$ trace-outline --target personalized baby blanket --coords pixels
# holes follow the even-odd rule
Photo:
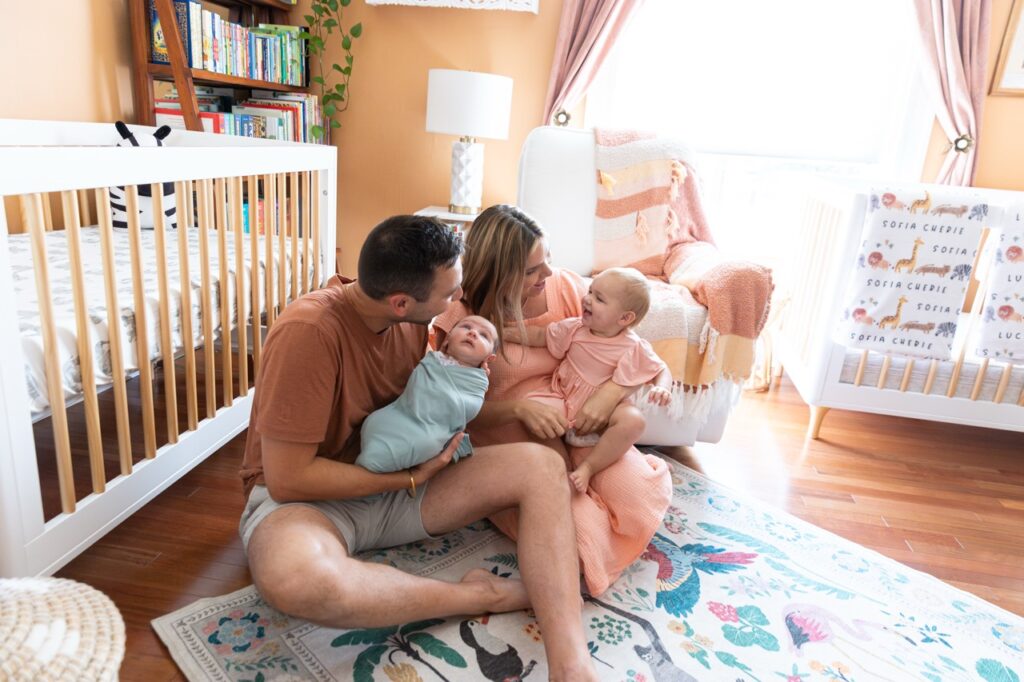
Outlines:
[[[420,464],[439,454],[451,437],[464,428],[480,411],[488,385],[487,374],[483,369],[443,363],[436,351],[429,352],[412,373],[402,394],[392,403],[370,414],[361,425],[361,451],[355,463],[377,473],[400,471]],[[472,452],[469,438],[465,435],[454,457],[456,461]]]
[[[999,220],[1000,209],[985,203],[977,192],[968,188],[875,189],[871,192],[865,217],[860,250],[846,299],[849,303],[845,309],[836,340],[846,346],[941,360],[949,359],[960,314],[983,228]]]
[[[1008,209],[1001,229],[990,234],[989,238],[992,242],[992,262],[985,283],[985,298],[975,354],[980,357],[994,359],[1015,364],[1024,364],[1024,202]]]

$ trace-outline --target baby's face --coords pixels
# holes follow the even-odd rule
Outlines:
[[[626,311],[622,302],[624,285],[618,276],[613,273],[601,273],[593,279],[588,292],[582,299],[582,319],[584,326],[600,333],[616,333],[624,327],[622,316]]]
[[[493,353],[497,337],[496,329],[487,319],[479,316],[468,316],[459,322],[447,336],[444,352],[459,361],[472,366],[479,366]]]

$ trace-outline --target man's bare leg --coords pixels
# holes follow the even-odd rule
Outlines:
[[[350,557],[341,535],[325,516],[311,507],[291,506],[273,511],[255,530],[249,544],[248,553],[250,569],[257,587],[268,602],[283,612],[328,626],[342,628],[382,627],[434,617],[519,610],[530,605],[521,581],[501,579],[484,570],[469,571],[458,584],[417,577],[387,566],[363,562]]]
[[[579,581],[579,562],[576,550],[576,537],[570,504],[570,491],[564,458],[550,448],[532,443],[517,443],[476,449],[474,456],[442,471],[430,483],[422,508],[423,523],[430,534],[445,533],[501,509],[518,508],[517,547],[521,574],[543,634],[550,676],[553,680],[597,679],[583,633]]]
[[[264,598],[281,611],[334,627],[376,627],[436,617],[515,610],[528,606],[521,582],[491,579],[473,570],[458,584],[416,577],[386,566],[369,564],[350,558],[340,535],[324,515],[309,507],[294,506],[275,511],[256,528],[248,546],[249,562],[254,581]],[[474,456],[438,474],[429,484],[422,508],[425,526],[432,535],[446,532],[505,508],[518,507],[541,523],[520,521],[520,530],[529,537],[519,539],[520,562],[527,585],[535,596],[537,616],[544,633],[552,679],[597,679],[589,660],[581,625],[577,560],[564,461],[550,449],[528,443],[479,448]],[[537,528],[547,539],[538,537]]]

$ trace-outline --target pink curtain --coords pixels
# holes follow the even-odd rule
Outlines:
[[[612,47],[631,17],[642,4],[644,0],[564,0],[542,123],[549,125],[557,112],[572,108],[583,97]]]
[[[941,127],[951,144],[935,182],[944,184],[968,186],[973,182],[982,107],[985,94],[985,72],[990,30],[990,0],[915,0],[915,7],[925,55],[925,76],[936,97],[936,114]]]

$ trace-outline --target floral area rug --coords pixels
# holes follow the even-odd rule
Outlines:
[[[592,657],[601,679],[625,682],[685,682],[689,681],[798,682],[953,681],[1019,682],[1024,668],[1024,620],[958,589],[760,503],[747,499],[672,461],[674,503],[647,550],[603,596],[585,600],[584,625]],[[263,602],[253,586],[222,597],[203,600],[152,622],[176,662],[190,680],[261,681],[279,680],[434,681],[547,679],[542,633],[531,611],[485,617],[434,619],[384,628],[345,631],[319,627],[281,614]],[[471,568],[484,567],[501,576],[519,575],[514,546],[484,521],[435,540],[367,554],[364,558],[430,577],[455,581]]]

